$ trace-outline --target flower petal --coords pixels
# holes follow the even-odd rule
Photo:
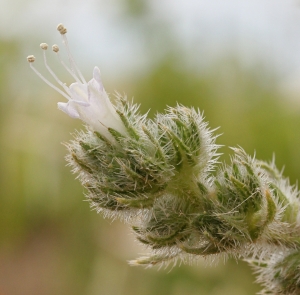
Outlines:
[[[77,101],[89,102],[88,101],[88,89],[86,84],[74,83],[72,83],[69,88],[71,92],[71,96],[72,100]]]
[[[76,119],[80,117],[76,109],[72,106],[71,106],[69,102],[68,103],[58,102],[58,109],[59,109],[67,114],[71,117]]]
[[[104,90],[103,83],[102,85],[101,74],[100,69],[98,67],[94,67],[93,74],[93,79],[98,83],[100,88],[99,90],[102,91]]]

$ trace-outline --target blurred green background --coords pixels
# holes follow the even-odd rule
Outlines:
[[[231,260],[211,265],[202,259],[193,265],[181,265],[171,269],[147,269],[130,267],[126,261],[148,252],[134,238],[129,229],[118,221],[112,221],[90,210],[88,203],[84,201],[84,191],[67,166],[64,157],[66,150],[62,143],[71,139],[73,130],[82,128],[81,123],[56,110],[56,102],[64,100],[34,75],[26,63],[26,55],[33,54],[37,57],[36,66],[43,72],[42,56],[38,46],[42,42],[62,43],[55,29],[56,23],[63,22],[69,29],[68,37],[75,56],[87,79],[91,78],[93,64],[100,66],[107,92],[123,91],[141,105],[142,113],[150,109],[149,117],[164,110],[167,105],[175,106],[176,102],[202,109],[212,129],[221,126],[216,132],[221,135],[216,142],[223,146],[221,161],[228,161],[231,150],[227,147],[240,145],[250,154],[264,160],[271,160],[274,152],[278,167],[285,167],[284,173],[295,184],[299,176],[300,166],[300,91],[294,86],[300,83],[299,62],[294,52],[300,48],[300,12],[296,2],[287,1],[282,10],[279,1],[244,1],[246,6],[239,6],[237,1],[228,1],[225,10],[224,1],[211,1],[213,7],[207,7],[204,1],[188,1],[114,0],[108,4],[103,1],[72,2],[16,1],[1,1],[0,24],[0,249],[0,295],[128,295],[179,295],[184,294],[239,295],[254,294],[261,288],[254,281],[250,268],[244,263]],[[63,81],[72,82],[49,52],[50,63]]]

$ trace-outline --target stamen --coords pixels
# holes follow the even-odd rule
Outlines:
[[[79,76],[80,79],[82,80],[83,84],[87,84],[87,83],[82,74],[77,66],[73,57],[71,53],[68,45],[68,41],[66,36],[67,30],[62,23],[57,26],[57,29],[60,33],[62,37],[64,45],[65,45],[68,55],[69,60],[71,67],[71,69],[76,76],[76,71]]]
[[[65,93],[60,89],[54,85],[49,81],[33,66],[33,62],[35,61],[35,57],[32,55],[28,55],[27,59],[32,69],[44,82],[55,90],[63,96],[70,102],[71,101],[86,107],[91,105],[88,101],[76,100],[72,99],[72,93],[69,87],[66,86],[66,84],[59,80],[59,79],[51,69],[47,63],[46,52],[48,48],[48,43],[41,43],[40,46],[43,51],[44,63],[46,67],[49,72],[60,86],[67,92]],[[52,47],[52,49],[57,55],[59,60],[65,68],[79,84],[87,84],[84,78],[78,68],[70,52],[65,34],[67,33],[67,29],[61,24],[57,28],[61,34],[63,38],[63,42],[66,47],[71,66],[75,68],[75,71],[73,68],[71,69],[64,63],[60,57],[59,52],[59,48],[55,43]],[[79,79],[76,74],[76,70],[79,75]],[[88,99],[87,97],[83,99]]]
[[[59,60],[64,67],[78,83],[82,84],[82,83],[69,67],[65,64],[61,58],[59,53],[59,49],[58,45],[54,44],[52,47],[52,49],[57,55]]]
[[[66,98],[68,99],[66,100],[71,100],[71,97],[70,97],[65,93],[54,85],[49,81],[39,72],[38,72],[33,65],[35,58],[32,54],[31,56],[28,56],[27,58],[28,62],[29,60],[30,66],[35,73],[47,84],[62,95]]]
[[[66,92],[71,96],[71,93],[68,87],[61,81],[59,79],[56,75],[51,69],[48,65],[46,55],[46,51],[48,47],[48,44],[44,43],[41,43],[40,46],[43,49],[44,63],[46,67],[49,72],[53,77],[59,85],[61,85]]]
[[[64,25],[60,23],[57,27],[57,29],[60,33],[62,36],[63,42],[67,50],[68,57],[71,69],[74,74],[75,76],[76,74],[76,70],[75,70],[73,62],[69,51],[69,47],[67,46],[63,37],[67,32],[67,30],[64,26]]]

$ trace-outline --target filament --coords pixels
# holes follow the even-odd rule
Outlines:
[[[32,62],[30,62],[30,66],[35,73],[47,84],[62,95],[68,100],[71,100],[71,97],[70,97],[60,89],[54,85],[49,81],[34,67]]]
[[[57,55],[59,60],[63,66],[76,81],[77,82],[81,84],[83,83],[78,79],[78,78],[74,72],[64,63],[59,54],[59,52],[56,52]]]
[[[71,54],[68,44],[68,42],[67,38],[65,34],[61,34],[63,41],[64,44],[66,48],[68,55],[69,60],[71,67],[72,70],[75,75],[76,75],[76,71],[77,72],[79,76],[83,83],[84,84],[86,84],[86,81],[83,76],[76,64],[74,59]]]
[[[57,82],[58,84],[62,86],[67,93],[71,96],[71,93],[69,89],[63,82],[59,80],[55,73],[52,71],[47,62],[46,56],[46,52],[45,49],[43,53],[44,57],[44,62],[47,69],[53,77]]]

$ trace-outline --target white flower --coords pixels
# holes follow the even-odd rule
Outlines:
[[[34,56],[28,56],[28,60],[32,69],[49,85],[65,97],[68,101],[58,103],[58,108],[73,118],[79,118],[90,126],[94,131],[98,131],[105,136],[111,137],[108,128],[113,128],[122,134],[126,134],[126,129],[109,98],[103,86],[100,75],[100,71],[98,67],[95,67],[93,71],[93,78],[87,83],[78,68],[70,52],[66,36],[66,29],[61,23],[57,28],[61,34],[66,47],[70,63],[70,69],[60,58],[59,53],[59,49],[57,45],[52,46],[53,51],[57,54],[60,61],[65,68],[73,77],[77,81],[68,87],[62,82],[58,78],[48,65],[46,57],[46,51],[48,46],[45,42],[40,45],[44,52],[44,62],[46,67],[52,76],[63,89],[63,91],[50,82],[33,67],[33,63],[35,60]]]
[[[93,73],[93,78],[87,83],[83,84],[78,82],[71,84],[69,88],[71,99],[67,103],[61,102],[58,103],[58,108],[73,118],[79,118],[90,126],[95,130],[107,136],[107,128],[109,127],[114,129],[121,133],[125,134],[125,128],[122,122],[110,100],[102,84],[100,76],[100,71],[98,67],[95,67]]]

